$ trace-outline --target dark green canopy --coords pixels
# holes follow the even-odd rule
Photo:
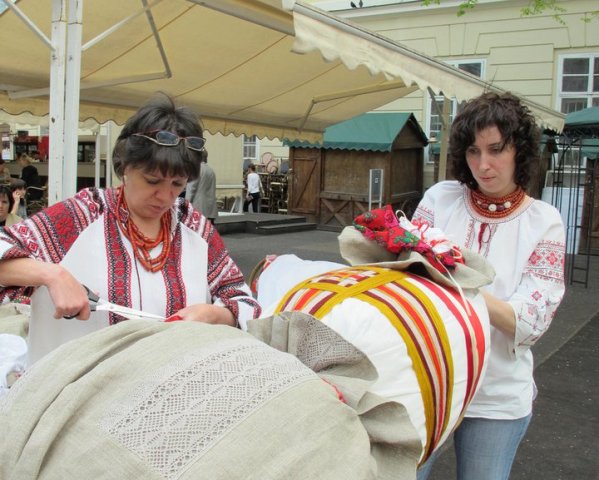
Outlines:
[[[599,158],[599,139],[594,139],[586,138],[581,140],[581,155],[591,158]]]
[[[299,148],[313,148],[359,150],[388,152],[392,150],[393,143],[398,135],[407,124],[412,124],[425,145],[429,142],[426,136],[412,113],[393,113],[382,112],[378,113],[368,113],[357,116],[349,120],[327,127],[324,133],[323,143],[314,143],[284,140],[284,145]]]
[[[564,134],[573,137],[578,137],[579,141],[581,154],[586,157],[593,158],[599,158],[599,123],[599,107],[592,107],[570,113],[566,116],[564,130]]]
[[[599,126],[599,107],[591,107],[567,114],[565,121],[565,128],[571,127],[584,126]]]

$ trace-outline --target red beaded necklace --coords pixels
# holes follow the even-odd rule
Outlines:
[[[135,224],[130,216],[126,222],[123,221],[120,214],[117,214],[118,221],[126,238],[131,242],[135,256],[145,270],[152,272],[156,272],[162,269],[166,262],[170,250],[171,240],[170,236],[171,214],[170,210],[161,216],[161,227],[157,237],[153,240],[144,235]],[[128,211],[128,207],[121,187],[118,192],[117,203],[117,212],[122,208]],[[161,253],[155,258],[151,258],[150,251],[161,243],[163,244]]]
[[[505,196],[496,198],[489,197],[477,190],[470,190],[470,192],[473,208],[482,216],[494,218],[502,218],[508,216],[517,208],[521,205],[526,196],[524,190],[519,186],[515,191]]]

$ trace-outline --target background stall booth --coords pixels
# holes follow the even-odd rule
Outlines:
[[[306,216],[311,221],[317,223],[320,229],[340,230],[345,226],[350,225],[356,216],[368,210],[371,170],[382,171],[380,199],[383,205],[388,203],[410,215],[420,199],[423,191],[423,150],[429,141],[412,113],[390,113],[383,112],[363,114],[325,129],[323,142],[314,144],[297,141],[284,141],[290,147],[289,160],[289,213]]]

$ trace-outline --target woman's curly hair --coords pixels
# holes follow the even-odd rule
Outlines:
[[[530,110],[521,101],[518,97],[509,92],[501,94],[489,92],[467,102],[464,108],[455,118],[451,126],[448,151],[448,157],[452,167],[452,171],[455,179],[473,189],[477,189],[478,185],[466,161],[466,152],[469,147],[474,144],[476,133],[488,127],[497,126],[505,145],[513,145],[516,151],[514,179],[516,184],[526,190],[530,182],[534,169],[538,165],[540,154],[540,131]]]

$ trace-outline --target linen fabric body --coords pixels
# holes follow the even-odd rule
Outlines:
[[[370,300],[379,293],[373,285],[362,292],[355,290],[351,293],[344,292],[340,282],[354,289],[350,277],[356,273],[352,268],[342,264],[303,260],[293,255],[282,255],[276,258],[261,273],[257,281],[258,300],[264,308],[264,316],[280,310],[302,311],[315,315],[325,324],[365,353],[377,369],[378,378],[369,391],[404,405],[421,441],[420,463],[443,444],[457,426],[485,371],[489,345],[488,313],[482,297],[476,290],[464,289],[464,300],[458,294],[417,275],[367,265],[357,272],[374,278],[379,272],[389,277],[381,285],[387,300],[397,309],[392,315],[384,303]],[[319,313],[321,307],[332,300],[335,306]],[[326,292],[327,285],[331,285],[332,296]],[[250,321],[247,325],[251,332],[254,321]],[[435,362],[443,366],[438,371]],[[437,348],[428,348],[433,343]]]
[[[504,218],[487,218],[477,213],[472,204],[468,188],[455,181],[444,181],[427,190],[413,217],[443,230],[450,240],[483,256],[493,265],[497,274],[492,284],[484,288],[499,299],[509,302],[513,306],[516,323],[516,333],[512,339],[491,325],[491,348],[489,365],[481,387],[467,411],[466,416],[500,419],[517,419],[530,415],[536,390],[533,379],[533,358],[530,348],[548,328],[564,295],[565,232],[559,212],[547,203],[527,197],[517,209]]]
[[[118,226],[117,215],[126,221],[128,212],[117,208],[117,190],[84,189],[72,198],[54,205],[34,216],[0,233],[0,259],[27,257],[60,264],[66,268],[80,281],[101,297],[117,304],[134,308],[166,318],[188,305],[196,303],[211,303],[231,309],[236,318],[245,320],[259,315],[260,310],[243,279],[243,275],[230,257],[219,235],[210,223],[183,199],[178,199],[171,211],[172,222],[170,232],[172,239],[168,261],[160,271],[152,273],[142,268],[136,260],[130,243]],[[123,318],[104,312],[93,312],[87,321],[56,319],[51,316],[55,310],[46,287],[38,287],[31,297],[32,308],[29,343],[29,361],[33,363],[60,344],[117,322]],[[0,297],[5,300],[29,291],[25,288],[7,288],[0,289]],[[155,257],[163,246],[159,245],[150,253]]]
[[[287,479],[291,478],[322,479],[415,479],[419,442],[402,406],[367,392],[377,373],[365,355],[321,323],[301,313],[258,320],[256,324],[260,340],[232,327],[191,322],[158,323],[130,320],[64,344],[33,365],[0,402],[0,478],[11,480],[83,478],[98,479],[129,478],[160,479]],[[271,342],[288,354],[263,342]]]

